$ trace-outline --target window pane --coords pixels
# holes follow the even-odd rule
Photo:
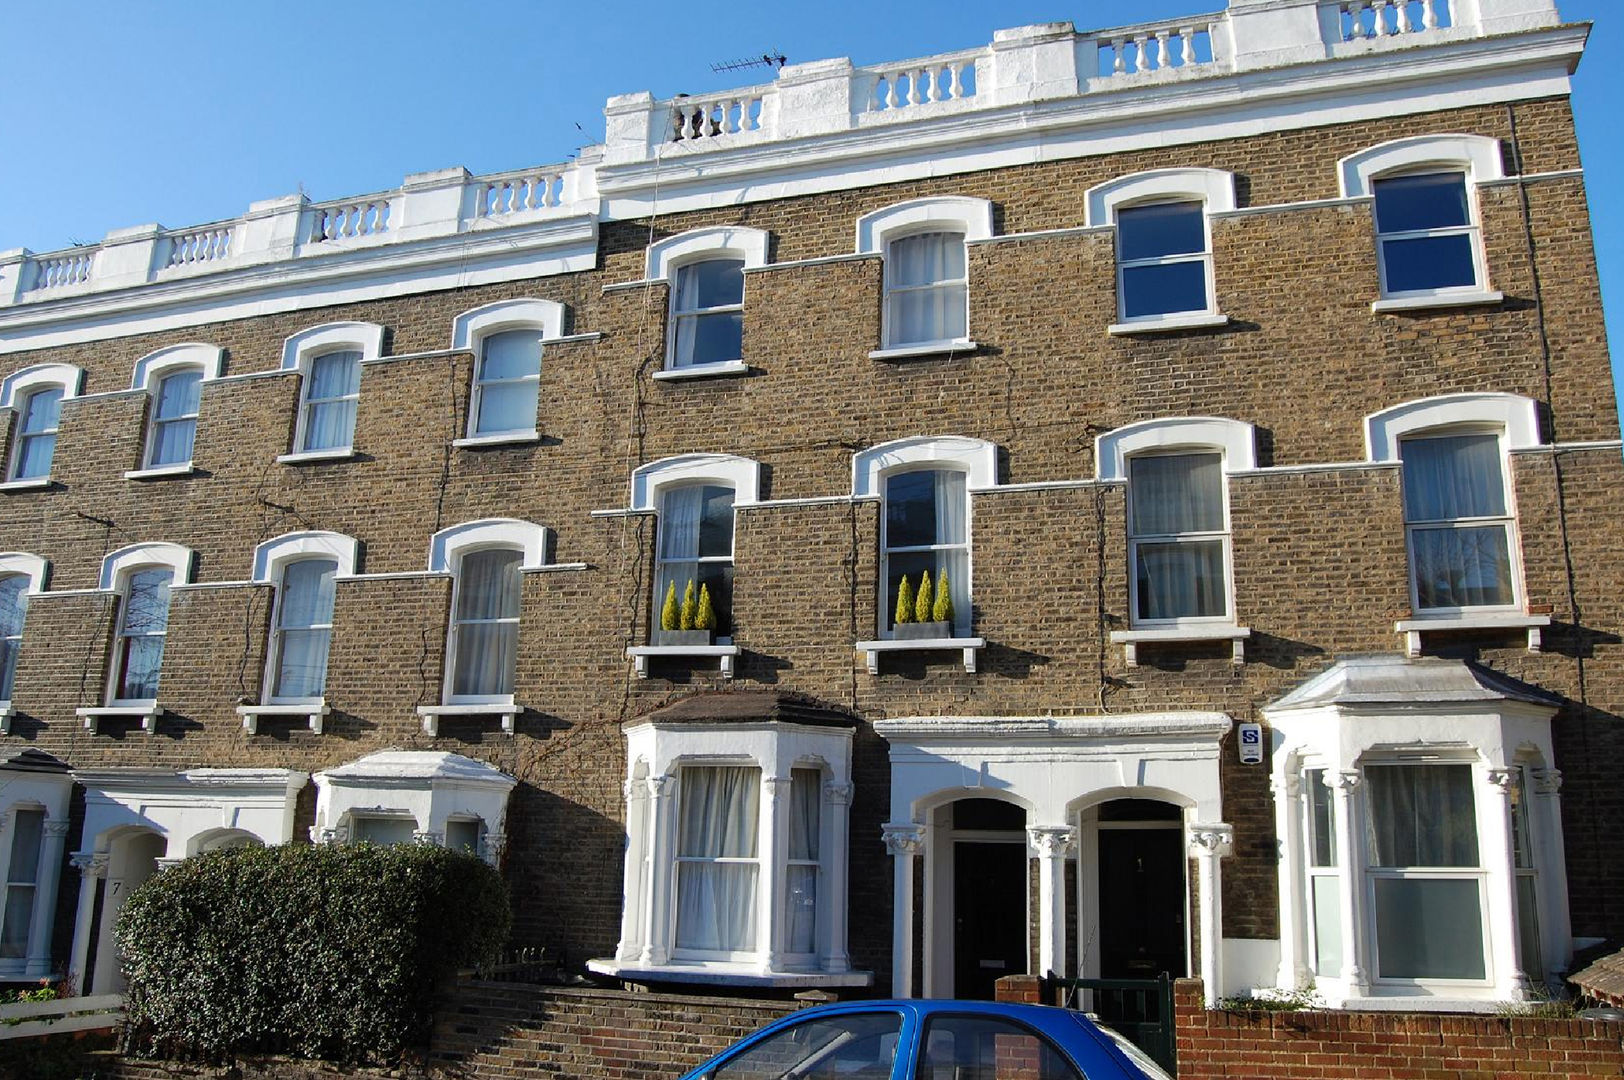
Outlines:
[[[1317,974],[1329,977],[1338,977],[1342,968],[1340,883],[1337,877],[1330,875],[1313,875],[1310,880],[1316,946],[1315,969]]]
[[[1132,509],[1131,531],[1136,536],[1172,535],[1196,532],[1221,532],[1224,528],[1222,460],[1219,454],[1182,454],[1133,457],[1129,460],[1130,498]]]
[[[678,311],[684,311],[742,304],[744,287],[743,260],[711,259],[681,267],[677,272],[676,289]]]
[[[1391,293],[1473,286],[1478,284],[1470,236],[1464,233],[1439,236],[1421,237],[1383,241],[1381,245],[1387,292]]]
[[[1384,233],[1414,231],[1467,225],[1470,221],[1463,173],[1452,172],[1398,177],[1374,181],[1373,188],[1377,229]]]
[[[893,1011],[837,1015],[805,1021],[783,1030],[724,1061],[712,1074],[712,1080],[838,1080],[888,1080],[891,1074],[902,1025],[901,1015]]]
[[[1378,877],[1374,882],[1380,977],[1387,978],[1428,978],[1482,980],[1485,976],[1479,885],[1474,879],[1399,879]]]
[[[813,953],[816,949],[816,902],[818,871],[817,866],[794,865],[786,867],[786,885],[783,918],[787,951],[791,953]]]
[[[161,420],[196,414],[199,410],[202,373],[198,371],[186,371],[167,376],[160,381],[157,394],[156,417]]]
[[[1372,866],[1385,867],[1478,867],[1479,863],[1471,766],[1463,764],[1421,764],[1413,765],[1375,765],[1365,768],[1370,812]]]
[[[1137,618],[1147,620],[1212,617],[1221,618],[1227,613],[1227,592],[1224,573],[1222,540],[1179,543],[1141,543],[1137,545]]]
[[[716,633],[725,635],[731,628],[731,599],[733,591],[734,569],[730,563],[669,562],[662,564],[656,587],[656,612],[663,606],[668,589],[674,583],[679,605],[690,580],[695,584],[696,604],[701,587],[708,587],[717,618]]]
[[[446,822],[445,837],[446,847],[451,850],[477,855],[478,851],[481,826],[480,821],[452,820]]]
[[[357,402],[350,400],[314,404],[308,410],[304,449],[310,451],[334,449],[349,447],[353,441]]]
[[[161,569],[144,569],[129,575],[123,620],[123,629],[126,634],[145,633],[159,633],[166,629],[170,603],[170,587],[173,577],[172,571]]]
[[[520,569],[522,552],[506,548],[481,550],[467,554],[460,560],[457,611],[459,620],[518,618],[520,613],[522,585]]]
[[[698,551],[699,557],[731,557],[733,550],[734,515],[733,510],[734,491],[729,487],[707,486],[700,489],[701,508]]]
[[[0,927],[0,957],[26,957],[29,933],[31,928],[36,889],[34,885],[20,885],[4,888],[5,898],[3,923]]]
[[[915,595],[921,583],[923,572],[929,571],[934,581],[938,574],[938,558],[935,552],[917,552],[913,553],[892,554],[887,557],[887,575],[886,608],[882,614],[886,625],[892,625],[895,617],[898,596],[902,578],[906,576]]]
[[[1499,437],[1491,433],[1403,440],[1400,445],[1406,514],[1409,521],[1436,521],[1462,518],[1505,516],[1506,505]]]
[[[121,700],[150,700],[156,698],[164,643],[163,636],[126,638],[123,654],[121,677],[116,696]]]
[[[886,547],[893,548],[939,544],[961,544],[966,542],[966,478],[963,472],[944,470],[922,470],[894,474],[886,480]]]
[[[965,276],[965,250],[963,234],[958,233],[937,232],[912,235],[890,242],[885,253],[888,286],[894,287],[922,286],[937,282],[962,280]]]
[[[1116,213],[1120,261],[1127,261],[1201,252],[1207,250],[1202,205],[1198,202],[1179,202],[1120,209]]]
[[[674,367],[680,367],[737,361],[742,358],[742,313],[732,312],[679,317],[677,324]]]
[[[676,948],[716,952],[751,952],[756,946],[757,866],[753,863],[682,862],[678,867],[677,928],[675,942]]]
[[[459,626],[457,633],[457,653],[453,683],[453,694],[457,696],[486,696],[509,695],[513,693],[516,668],[517,623],[473,623]]]
[[[1205,260],[1193,260],[1168,264],[1127,267],[1122,270],[1122,310],[1124,318],[1130,318],[1205,310],[1208,306]]]
[[[481,434],[530,431],[535,430],[539,387],[535,381],[489,385],[483,386],[480,391],[476,433]]]
[[[489,335],[482,342],[482,359],[479,377],[481,381],[496,379],[510,379],[539,375],[542,353],[541,330],[516,330]]]
[[[31,479],[49,476],[56,438],[55,434],[28,435],[22,438],[19,450],[15,475],[15,479]]]
[[[311,364],[309,385],[307,395],[311,399],[329,399],[359,393],[361,352],[343,351],[319,356]]]
[[[1338,863],[1335,841],[1334,801],[1331,789],[1325,781],[1326,772],[1322,769],[1308,771],[1307,776],[1310,834],[1310,865],[1317,867],[1333,867]]]
[[[26,575],[7,575],[0,579],[0,638],[19,636],[23,631],[26,603],[26,594],[31,580]]]
[[[60,404],[63,397],[63,389],[57,388],[38,391],[27,398],[20,423],[20,430],[24,433],[34,433],[54,429],[58,426]]]
[[[15,812],[12,845],[8,863],[6,882],[14,884],[35,884],[39,878],[39,866],[45,814],[38,810],[20,809]]]
[[[1511,830],[1514,866],[1520,869],[1533,869],[1529,814],[1530,808],[1527,797],[1525,770],[1519,767],[1514,770],[1515,781],[1511,790]]]
[[[9,702],[12,696],[19,649],[17,641],[0,639],[0,701]]]
[[[351,821],[351,837],[353,842],[366,842],[381,846],[388,846],[413,843],[417,824],[413,818],[372,816],[368,817],[354,817]]]
[[[312,630],[284,630],[281,636],[278,670],[273,688],[273,696],[281,698],[314,698],[323,695],[331,632],[326,629]]]
[[[1028,1029],[1000,1018],[962,1015],[933,1017],[925,1024],[921,1076],[950,1077],[954,1080],[1081,1080],[1078,1071],[1047,1039]]]
[[[192,457],[196,426],[196,420],[186,419],[161,422],[154,426],[153,435],[154,443],[150,465],[156,466],[184,464],[190,461]]]
[[[966,289],[962,283],[890,294],[889,344],[893,346],[963,339],[967,333]]]
[[[279,614],[281,627],[298,628],[331,623],[334,603],[334,581],[338,567],[335,560],[305,559],[287,565],[283,572]]]
[[[790,840],[788,858],[798,860],[814,860],[818,858],[820,821],[821,775],[816,769],[792,769],[790,820]]]
[[[682,807],[682,823],[679,855],[685,857],[720,858],[755,858],[757,851],[757,827],[761,773],[756,767],[691,767],[682,769],[680,792]]]
[[[1537,986],[1543,981],[1544,975],[1541,954],[1535,877],[1531,874],[1520,874],[1517,878],[1517,903],[1519,967]]]
[[[1515,602],[1511,580],[1508,538],[1504,525],[1472,528],[1411,529],[1418,606],[1423,609],[1480,606],[1505,606]]]

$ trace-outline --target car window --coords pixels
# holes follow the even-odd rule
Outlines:
[[[837,1014],[808,1020],[779,1031],[724,1061],[711,1072],[708,1080],[888,1080],[896,1054],[902,1022],[901,1014],[893,1012]]]
[[[944,1015],[931,1017],[926,1026],[916,1080],[1083,1080],[1079,1072],[1048,1038],[1012,1021],[992,1016]]]
[[[1096,1024],[1095,1029],[1110,1039],[1129,1060],[1144,1073],[1148,1080],[1174,1080],[1171,1076],[1139,1047],[1117,1031],[1103,1024]]]

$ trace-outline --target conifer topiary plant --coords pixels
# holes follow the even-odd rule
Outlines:
[[[707,585],[702,584],[700,588],[698,605],[694,620],[694,630],[714,631],[716,627],[717,617]]]
[[[660,628],[665,631],[673,631],[679,628],[680,615],[675,582],[674,580],[669,583],[667,592],[661,609],[660,620]]]
[[[930,571],[926,570],[922,574],[914,610],[914,621],[924,623],[932,621],[932,592]]]
[[[679,629],[685,631],[695,629],[695,617],[697,613],[697,605],[694,580],[690,579],[685,589],[680,609]]]
[[[894,622],[899,625],[914,622],[914,592],[907,575],[904,575],[899,586]]]
[[[936,585],[934,602],[932,608],[932,620],[952,624],[954,620],[954,612],[950,590],[948,573],[944,570],[938,579]]]

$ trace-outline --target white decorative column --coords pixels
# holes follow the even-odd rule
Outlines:
[[[1074,839],[1074,831],[1068,826],[1035,826],[1027,828],[1029,841],[1038,854],[1040,869],[1039,887],[1040,892],[1039,971],[1034,973],[1045,978],[1050,972],[1065,978],[1067,911],[1065,884],[1065,861]]]
[[[785,882],[785,856],[788,850],[788,817],[786,805],[792,782],[789,776],[764,776],[761,782],[761,840],[758,855],[758,903],[756,937],[760,972],[767,974],[781,967],[783,920],[776,917],[782,907]]]
[[[1345,997],[1367,996],[1369,987],[1367,971],[1360,961],[1369,948],[1365,935],[1359,930],[1363,923],[1363,890],[1359,887],[1362,877],[1359,852],[1363,849],[1354,845],[1356,813],[1359,804],[1354,795],[1363,779],[1358,771],[1343,771],[1326,777],[1333,790],[1336,844],[1340,860],[1340,908],[1343,963],[1341,973]]]
[[[620,940],[616,960],[629,961],[638,959],[645,941],[640,932],[645,926],[645,912],[649,909],[647,855],[649,822],[647,817],[648,789],[642,779],[628,779],[623,783],[626,811],[626,839],[623,864],[624,894]]]
[[[90,944],[97,928],[93,923],[97,886],[106,876],[109,858],[108,853],[78,852],[71,856],[70,862],[80,873],[80,892],[77,907],[69,978],[78,994],[82,996],[86,993],[87,966]]]
[[[671,941],[671,897],[675,873],[658,873],[651,865],[648,870],[650,885],[645,922],[641,963],[661,966],[669,962]],[[676,823],[675,806],[678,784],[676,776],[654,776],[646,780],[649,801],[650,841],[649,847],[651,858],[663,853],[675,863],[676,841]]]
[[[1517,918],[1516,880],[1517,874],[1511,827],[1512,799],[1520,780],[1520,769],[1512,768],[1489,768],[1483,773],[1486,785],[1480,788],[1484,803],[1477,816],[1481,832],[1479,850],[1488,857],[1483,861],[1487,877],[1487,917],[1491,947],[1489,972],[1495,983],[1497,995],[1505,1000],[1520,1001],[1528,998],[1529,980],[1521,968]]]
[[[1197,859],[1200,909],[1200,970],[1207,1005],[1211,1008],[1222,994],[1222,919],[1220,859],[1231,851],[1233,831],[1230,825],[1223,823],[1191,825],[1188,830],[1190,854]]]
[[[1307,957],[1305,878],[1304,865],[1305,852],[1302,831],[1301,778],[1293,772],[1272,777],[1271,788],[1275,802],[1276,832],[1279,854],[1277,865],[1280,937],[1280,957],[1275,983],[1280,989],[1292,990],[1309,985],[1311,975]]]
[[[824,927],[821,947],[820,966],[825,972],[845,972],[850,970],[848,947],[848,862],[849,810],[854,786],[849,783],[827,782],[823,786],[824,832],[827,844],[819,851],[826,874],[822,895],[818,896],[819,918]]]
[[[49,975],[52,969],[50,951],[65,842],[70,826],[66,819],[45,821],[38,863],[36,895],[29,939],[27,944],[25,974],[32,977]]]
[[[893,857],[893,940],[892,997],[907,998],[913,996],[912,976],[913,962],[913,885],[916,858],[924,852],[925,830],[922,825],[911,823],[883,824],[882,833],[887,850]]]
[[[1558,984],[1562,972],[1567,972],[1571,959],[1571,923],[1565,865],[1565,854],[1560,795],[1563,775],[1556,768],[1532,770],[1534,795],[1530,825],[1533,836],[1533,856],[1537,874],[1536,893],[1539,908],[1545,981]]]

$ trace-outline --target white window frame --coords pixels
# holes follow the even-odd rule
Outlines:
[[[200,343],[187,343],[159,349],[140,358],[135,364],[131,389],[145,392],[149,399],[140,468],[125,474],[127,479],[191,473],[195,459],[197,426],[201,408],[202,389],[209,383],[221,377],[225,352],[221,347]],[[194,368],[201,373],[199,413],[167,418],[164,424],[188,419],[193,425],[193,450],[186,461],[155,465],[151,463],[157,448],[156,437],[159,421],[156,414],[159,388],[165,378]]]
[[[676,347],[679,318],[705,313],[745,310],[748,275],[739,304],[709,309],[678,310],[677,279],[680,271],[687,266],[715,259],[742,260],[744,271],[767,266],[771,235],[766,231],[743,226],[718,226],[687,230],[649,245],[645,254],[645,278],[649,281],[663,281],[669,286],[669,300],[663,371],[655,377],[671,378],[717,374],[742,373],[748,369],[742,358],[681,366],[677,365]]]
[[[684,864],[713,865],[752,865],[755,869],[756,925],[751,928],[756,947],[749,950],[726,951],[683,948],[677,943],[681,932],[680,901],[673,916],[671,931],[671,955],[675,960],[737,962],[750,962],[766,950],[760,941],[761,908],[766,892],[764,876],[771,871],[763,866],[766,845],[762,830],[765,819],[766,792],[764,785],[767,775],[758,762],[753,761],[693,759],[681,761],[677,767],[676,845],[669,855],[672,895],[675,903],[679,897]],[[757,774],[758,798],[754,829],[756,854],[752,857],[720,857],[682,856],[681,837],[687,808],[688,776],[691,770],[738,768],[753,770]]]
[[[1384,142],[1339,160],[1338,177],[1343,198],[1374,198],[1374,182],[1395,177],[1455,172],[1462,174],[1469,214],[1469,225],[1419,233],[1374,233],[1381,297],[1371,306],[1376,312],[1455,304],[1498,303],[1504,295],[1491,289],[1481,231],[1481,220],[1477,184],[1502,179],[1505,175],[1499,139],[1467,134],[1441,134],[1410,137]],[[1446,234],[1469,234],[1476,281],[1473,285],[1395,292],[1388,291],[1383,240]]]
[[[16,418],[14,427],[10,459],[7,463],[5,483],[0,483],[0,489],[13,485],[20,487],[44,486],[50,483],[50,469],[44,476],[23,478],[16,475],[21,462],[24,438],[22,425],[27,403],[35,394],[52,389],[61,389],[63,403],[82,394],[84,370],[70,364],[39,364],[22,369],[8,376],[0,386],[0,407],[11,410]],[[28,437],[36,437],[48,433],[55,437],[60,431],[60,418],[57,427],[32,434]]]
[[[447,573],[453,577],[442,678],[442,704],[447,706],[480,705],[513,706],[515,694],[481,695],[453,695],[458,642],[457,606],[462,584],[461,565],[467,555],[486,550],[512,550],[520,553],[520,572],[543,567],[550,540],[549,530],[544,527],[515,519],[484,519],[443,529],[430,540],[429,572]],[[521,616],[513,622],[522,626],[522,596]]]
[[[1232,626],[1236,623],[1232,558],[1229,470],[1225,465],[1223,447],[1193,445],[1158,449],[1129,455],[1127,465],[1131,473],[1132,461],[1157,457],[1179,457],[1218,454],[1220,461],[1222,516],[1222,530],[1218,532],[1196,532],[1161,535],[1153,534],[1139,535],[1132,531],[1133,507],[1136,496],[1131,481],[1127,484],[1126,503],[1129,568],[1129,619],[1131,627],[1147,629],[1170,629],[1207,625]],[[1175,544],[1209,542],[1216,539],[1221,544],[1224,587],[1225,613],[1214,616],[1182,616],[1160,619],[1141,618],[1138,614],[1138,549],[1141,544]]]
[[[337,564],[336,578],[351,577],[356,571],[360,543],[354,538],[333,532],[306,531],[286,534],[258,545],[255,549],[253,579],[255,583],[273,586],[274,592],[260,701],[267,704],[322,706],[326,695],[310,698],[279,697],[273,694],[280,660],[281,642],[281,615],[284,573],[291,564],[307,560],[330,560]],[[331,635],[332,623],[326,627]]]
[[[886,471],[879,480],[883,492],[892,478],[914,472],[954,472],[965,476],[965,540],[961,543],[935,543],[928,545],[891,546],[888,535],[889,517],[886,498],[882,496],[880,513],[878,627],[881,640],[894,639],[896,631],[893,625],[888,585],[890,578],[889,563],[893,554],[899,555],[956,551],[963,550],[968,573],[963,584],[965,600],[961,610],[956,605],[954,624],[948,629],[954,638],[968,637],[973,621],[973,515],[969,493],[970,477],[967,469],[953,464],[928,462],[900,466]]]
[[[100,589],[116,593],[118,609],[113,629],[104,698],[109,708],[123,708],[132,711],[150,711],[157,706],[157,698],[126,699],[117,695],[124,671],[121,645],[129,598],[128,589],[131,577],[137,572],[153,569],[168,570],[172,573],[170,606],[166,614],[164,636],[167,642],[169,621],[173,614],[173,589],[190,583],[195,557],[192,550],[172,543],[157,542],[131,545],[108,554],[103,560]]]
[[[496,334],[518,330],[533,330],[539,333],[543,357],[548,343],[564,336],[565,307],[555,301],[533,298],[518,298],[484,305],[461,313],[453,320],[451,349],[473,353],[473,366],[470,376],[470,390],[464,438],[454,440],[457,446],[473,446],[536,441],[539,437],[538,422],[534,417],[530,427],[481,432],[477,429],[484,339]],[[538,358],[537,374],[513,381],[534,381],[539,387],[542,359]]]
[[[1108,328],[1110,333],[1121,334],[1160,329],[1179,329],[1226,324],[1227,318],[1218,311],[1212,247],[1211,215],[1236,209],[1234,174],[1221,170],[1201,168],[1166,168],[1130,174],[1093,187],[1085,195],[1087,227],[1116,227],[1119,210],[1160,204],[1198,203],[1202,212],[1204,246],[1201,252],[1124,263],[1119,254],[1115,271],[1119,321]],[[1124,267],[1196,261],[1203,264],[1206,288],[1206,304],[1203,309],[1132,317],[1125,315],[1123,279]]]
[[[288,337],[284,342],[281,364],[282,371],[298,372],[301,380],[300,397],[291,452],[278,457],[283,462],[347,457],[353,455],[354,427],[352,423],[350,440],[345,446],[313,450],[307,446],[309,413],[316,402],[311,399],[311,369],[316,360],[336,352],[359,352],[361,365],[381,357],[384,326],[361,322],[333,322],[308,328]],[[322,399],[323,402],[347,400],[360,401],[358,393],[340,398]]]
[[[29,583],[23,594],[26,620],[26,606],[31,597],[45,590],[50,568],[49,561],[39,556],[21,552],[0,552],[0,579],[13,576],[23,576]],[[0,714],[8,714],[12,701],[7,698],[0,701]],[[17,643],[19,652],[22,642],[22,635],[18,635]],[[4,719],[9,720],[9,715],[4,715]]]
[[[969,312],[968,247],[970,243],[990,239],[993,235],[993,206],[989,200],[959,196],[943,196],[909,200],[862,215],[856,222],[855,253],[885,256],[894,241],[922,233],[960,233],[966,246],[966,278],[964,282],[966,299],[965,335],[959,338],[929,342],[900,342],[895,340],[891,317],[890,267],[885,268],[882,302],[882,347],[869,355],[874,358],[972,350],[977,347],[970,332]]]
[[[1339,978],[1340,971],[1318,971],[1319,942],[1315,880],[1331,880],[1336,887],[1339,906],[1341,901],[1339,881],[1344,871],[1345,855],[1337,839],[1335,817],[1338,811],[1335,799],[1331,802],[1330,842],[1334,859],[1324,867],[1315,865],[1314,843],[1316,839],[1310,777],[1315,771],[1330,776],[1332,771],[1322,762],[1305,760],[1296,772],[1304,796],[1301,801],[1302,863],[1305,885],[1303,918],[1308,951],[1304,963],[1319,977]],[[1344,955],[1350,944],[1343,941],[1338,951]],[[1340,908],[1338,914],[1338,936],[1341,931]]]

